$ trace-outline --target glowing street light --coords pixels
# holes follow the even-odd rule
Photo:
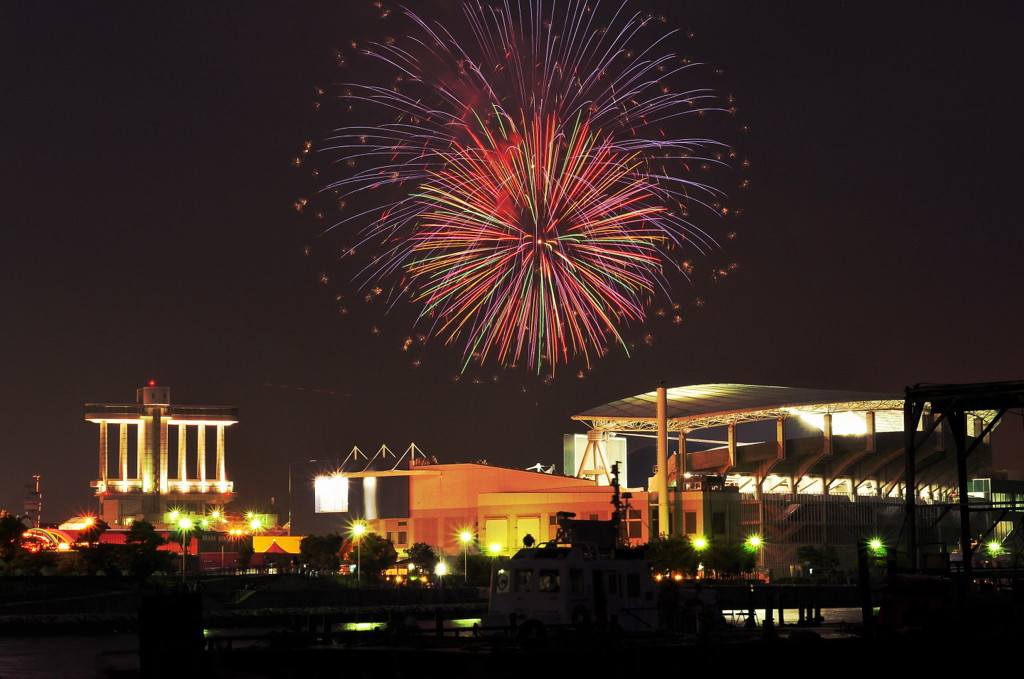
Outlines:
[[[443,577],[448,574],[448,567],[445,561],[440,560],[435,567],[434,573],[441,581],[443,584]]]
[[[697,550],[701,551],[707,548],[709,544],[707,539],[704,537],[697,537],[692,540],[693,547]]]
[[[990,556],[998,556],[1003,553],[1004,549],[1002,544],[999,540],[994,540],[987,543],[986,547],[988,552]]]
[[[351,531],[357,542],[357,583],[361,583],[361,538],[366,532],[366,525],[362,523],[357,523],[352,526]]]
[[[464,556],[464,580],[467,585],[468,583],[468,548],[473,539],[472,533],[468,530],[462,530],[459,536],[459,539],[462,545]]]
[[[181,572],[182,582],[185,583],[186,571],[186,566],[188,551],[188,543],[190,540],[190,533],[193,529],[194,525],[191,519],[187,517],[182,517],[177,519],[177,529],[181,537],[182,551],[182,561]]]
[[[757,551],[761,547],[763,543],[761,537],[757,535],[751,535],[745,542],[745,548],[749,551]]]

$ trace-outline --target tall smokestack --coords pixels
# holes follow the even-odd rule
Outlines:
[[[659,533],[668,535],[669,531],[668,480],[667,468],[668,448],[667,413],[667,392],[664,381],[659,381],[657,389],[657,460],[656,489],[658,496],[658,527]]]

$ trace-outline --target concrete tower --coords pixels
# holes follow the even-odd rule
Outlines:
[[[208,509],[218,509],[233,499],[233,484],[226,476],[225,428],[237,423],[237,409],[232,407],[170,405],[170,388],[152,382],[137,390],[136,402],[128,404],[85,404],[85,420],[99,424],[99,478],[92,482],[100,501],[100,518],[112,526],[124,526],[137,519],[144,519],[155,524],[164,523],[167,512],[174,510],[202,514]],[[212,461],[207,450],[216,451]]]

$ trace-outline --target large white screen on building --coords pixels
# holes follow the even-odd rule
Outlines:
[[[332,513],[348,511],[348,479],[340,475],[316,477],[314,481],[314,495],[315,513]]]

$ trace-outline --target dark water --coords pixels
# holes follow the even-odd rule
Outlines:
[[[93,679],[100,675],[100,669],[138,669],[138,636],[134,634],[114,635],[71,635],[32,637],[0,637],[0,679]],[[836,608],[821,611],[827,623],[837,624],[841,622],[856,624],[860,622],[860,609]],[[207,634],[253,634],[270,631],[266,629],[248,630],[208,630]],[[726,612],[726,618],[733,624],[741,625],[746,616],[746,611]],[[446,627],[470,627],[480,619],[447,621]],[[758,626],[764,621],[764,609],[754,609]],[[796,623],[796,611],[787,611],[786,623]],[[423,622],[424,628],[432,628],[433,623]],[[374,624],[366,623],[367,628]]]
[[[0,637],[0,679],[92,679],[97,677],[101,653],[106,666],[117,668],[137,668],[138,636],[133,634],[117,635],[70,635],[35,637]]]

